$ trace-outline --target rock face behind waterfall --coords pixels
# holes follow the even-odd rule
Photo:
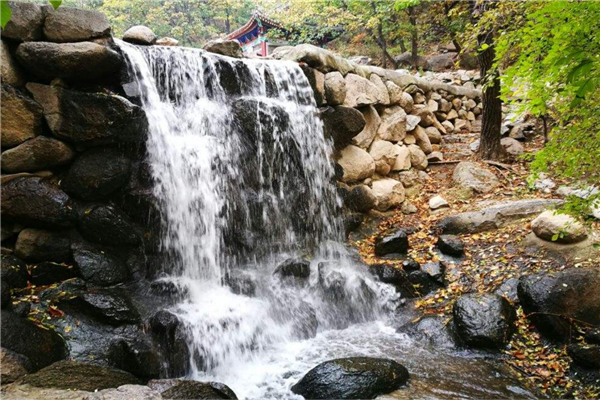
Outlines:
[[[364,357],[351,357],[324,362],[311,370],[297,383],[292,387],[292,391],[308,399],[371,399],[383,394],[389,393],[399,388],[407,382],[409,375],[405,367],[392,360]]]

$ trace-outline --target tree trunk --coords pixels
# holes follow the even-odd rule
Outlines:
[[[409,7],[408,10],[409,17],[409,21],[411,25],[411,59],[413,67],[418,68],[418,41],[417,22],[416,13],[414,7]]]
[[[228,6],[226,6],[226,21],[225,19],[226,27],[226,33],[229,34],[231,33],[230,14],[230,11]]]
[[[398,41],[400,48],[402,53],[405,53],[407,51],[405,43],[403,39],[404,38],[399,38]]]
[[[487,32],[478,36],[478,42],[479,46],[485,45],[489,46],[484,50],[479,52],[477,57],[480,69],[480,73],[484,83],[483,96],[482,126],[479,150],[479,156],[485,160],[498,160],[502,155],[501,140],[502,104],[500,97],[500,81],[496,71],[491,71],[495,56],[495,51],[492,33]]]
[[[378,41],[382,51],[382,65],[384,69],[387,68],[387,59],[386,55],[387,51],[387,44],[383,35],[383,28],[382,23],[383,22],[379,21],[378,28]]]

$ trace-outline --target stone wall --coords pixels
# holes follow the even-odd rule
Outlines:
[[[321,110],[326,134],[333,139],[336,151],[335,158],[339,173],[339,185],[349,211],[364,212],[374,208],[382,212],[403,204],[407,190],[426,177],[425,172],[430,161],[440,161],[444,158],[439,149],[443,135],[472,131],[476,130],[482,110],[481,91],[475,88],[476,74],[472,72],[434,74],[428,73],[424,78],[416,77],[403,70],[396,71],[356,64],[324,49],[309,45],[301,45],[294,47],[279,47],[273,56],[279,59],[296,61],[300,63],[314,90],[316,101]]]

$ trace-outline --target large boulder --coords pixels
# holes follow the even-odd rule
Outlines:
[[[402,268],[391,265],[383,264],[379,264],[371,266],[370,270],[378,277],[381,282],[392,285],[402,298],[406,299],[420,297],[424,296],[431,292],[440,288],[440,283],[428,273],[419,269],[420,265],[412,260],[404,260]]]
[[[23,355],[4,348],[0,348],[0,362],[2,367],[0,371],[0,378],[3,385],[13,382],[24,376],[32,371],[32,367],[31,363],[27,357]]]
[[[16,57],[25,68],[35,76],[48,81],[57,78],[62,78],[70,81],[95,80],[117,72],[121,65],[121,58],[117,52],[106,46],[90,42],[68,43],[34,42],[20,44],[16,53]]]
[[[312,67],[324,73],[328,73],[334,71],[338,71],[344,76],[355,69],[353,65],[347,60],[335,54],[328,50],[309,44],[303,44],[293,47],[281,48],[274,52],[272,56],[277,58],[295,61],[299,63],[303,62]]]
[[[351,189],[344,194],[344,200],[347,207],[351,210],[356,212],[365,213],[372,209],[376,206],[377,202],[377,197],[373,193],[371,189],[366,185],[356,185]]]
[[[0,115],[2,121],[1,128],[1,144],[2,148],[7,148],[16,146],[40,134],[42,129],[42,107],[30,98],[23,95],[18,91],[8,86],[2,85],[1,94],[1,101],[2,105]]]
[[[401,141],[406,137],[407,116],[403,109],[397,106],[391,107],[384,110],[381,115],[381,123],[378,128],[377,135],[380,139],[390,141],[396,143]]]
[[[410,133],[415,137],[416,141],[416,145],[417,145],[422,149],[425,154],[430,154],[432,151],[432,145],[428,135],[427,136],[426,130],[421,127],[422,126],[418,126]],[[434,128],[430,127],[426,129]]]
[[[128,29],[123,35],[123,40],[134,44],[143,45],[152,45],[157,41],[157,37],[151,29],[145,26],[141,25],[137,25]]]
[[[600,346],[596,344],[580,344],[572,343],[567,347],[567,351],[569,355],[573,360],[574,363],[584,368],[598,371],[600,368]]]
[[[216,39],[210,41],[203,46],[203,49],[209,52],[218,54],[230,57],[239,58],[243,58],[242,50],[240,44],[237,40],[230,40]]]
[[[123,385],[116,388],[103,389],[86,396],[84,400],[151,400],[162,400],[163,398],[159,392],[147,386],[131,384]]]
[[[411,166],[416,169],[422,171],[426,169],[428,165],[428,161],[426,155],[420,147],[414,144],[411,144],[407,146],[410,153],[410,158]]]
[[[519,300],[525,312],[541,333],[552,339],[563,341],[569,341],[576,331],[572,328],[575,322],[596,325],[600,325],[600,293],[597,289],[600,284],[600,271],[596,268],[574,268],[550,273],[542,273],[523,277],[519,280],[518,289]]]
[[[353,144],[363,149],[368,149],[371,144],[375,138],[379,127],[381,122],[381,119],[375,107],[371,106],[367,106],[359,109],[363,116],[365,121],[365,125],[362,131],[357,135],[352,138],[352,144]]]
[[[442,253],[453,256],[458,257],[462,256],[464,252],[464,244],[461,239],[457,236],[453,235],[440,235],[437,242],[437,246]]]
[[[390,105],[390,99],[388,89],[380,76],[376,74],[371,74],[369,79],[377,88],[379,92],[377,99],[377,103],[383,105]]]
[[[76,92],[58,87],[29,83],[26,88],[32,93],[35,100],[42,105],[45,118],[53,134],[59,138],[81,145],[91,146],[139,141],[147,131],[147,121],[144,111],[124,98],[116,95]]]
[[[137,309],[133,303],[127,290],[118,286],[113,288],[95,288],[79,294],[75,297],[71,299],[64,300],[66,307],[73,307],[80,312],[91,316],[104,323],[117,326],[124,324],[134,324],[140,322],[140,316]]]
[[[380,179],[372,183],[372,193],[377,199],[377,209],[380,211],[386,211],[391,208],[399,207],[405,199],[405,190],[401,182],[391,179]]]
[[[350,73],[345,77],[346,87],[346,95],[344,105],[350,107],[359,107],[369,105],[379,104],[381,95],[380,90],[376,85],[367,79],[355,74]]]
[[[457,57],[457,53],[447,52],[449,53],[436,54],[432,56],[427,59],[428,68],[432,71],[437,72],[442,72],[446,70],[454,68],[455,58]]]
[[[544,240],[568,244],[580,242],[586,239],[588,235],[587,230],[581,223],[574,218],[566,214],[559,214],[551,210],[545,211],[532,221],[531,226],[533,231],[536,236]]]
[[[117,338],[112,341],[107,352],[109,361],[112,366],[128,372],[145,381],[149,379],[158,378],[162,369],[162,362],[155,346],[148,335],[140,334],[136,337],[132,338]]]
[[[460,297],[456,302],[453,309],[454,324],[458,335],[463,342],[468,346],[477,348],[494,349],[499,349],[504,347],[509,342],[511,337],[514,332],[514,324],[516,317],[516,313],[514,309],[506,299],[494,294],[468,294]]]
[[[291,391],[308,399],[371,399],[383,394],[389,393],[396,390],[406,383],[409,377],[407,369],[400,364],[392,360],[378,358],[360,357],[352,357],[327,361],[318,365],[309,371],[299,382],[292,386]]]
[[[353,108],[343,106],[327,107],[321,114],[323,120],[325,133],[328,137],[332,137],[336,148],[340,149],[352,143],[354,137],[360,133],[365,127],[366,121],[361,112]]]
[[[43,328],[38,326],[28,319],[25,319],[10,311],[2,310],[1,315],[1,328],[0,332],[2,347],[3,347],[25,356],[29,359],[34,370],[38,370],[66,357],[68,352],[63,338],[52,329],[44,326]]]
[[[391,255],[402,255],[407,253],[409,246],[407,233],[405,229],[400,229],[390,234],[385,234],[381,235],[376,238],[374,252],[377,257],[381,257]]]
[[[69,260],[71,256],[71,249],[70,251],[71,242],[68,236],[60,232],[40,230],[36,229],[24,229],[19,234],[15,246],[15,255],[20,258],[26,261],[33,262],[51,261],[58,262],[64,262]]]
[[[108,251],[104,251],[93,246],[80,243],[73,244],[73,259],[79,274],[86,282],[101,286],[111,286],[125,281],[129,275],[129,270],[125,262]]]
[[[119,151],[111,148],[95,149],[86,152],[79,156],[70,168],[61,183],[61,188],[66,192],[74,197],[88,201],[94,201],[101,200],[111,195],[117,190],[126,185],[129,179],[131,167],[131,161]]]
[[[325,96],[327,104],[332,105],[330,106],[340,105],[344,103],[346,95],[346,84],[344,78],[340,72],[335,71],[326,74],[325,77],[324,84]]]
[[[71,360],[64,360],[55,363],[33,374],[26,376],[21,383],[36,387],[78,390],[88,391],[92,392],[99,390],[110,388],[116,388],[123,385],[130,384],[139,384],[139,381],[132,375],[126,372],[113,368],[91,363]]]
[[[410,151],[407,146],[395,145],[397,147],[396,152],[397,156],[391,169],[393,172],[409,170],[412,166],[411,161],[411,155]]]
[[[462,187],[468,188],[480,193],[487,193],[495,189],[500,184],[495,174],[488,169],[476,163],[463,161],[456,166],[453,173],[453,179],[454,183]]]
[[[376,164],[376,172],[380,175],[385,176],[390,172],[395,163],[400,150],[398,146],[388,141],[382,140],[375,140],[370,147],[369,152]]]
[[[93,10],[87,10],[62,6],[48,13],[44,22],[44,35],[47,40],[60,43],[86,41],[88,40],[110,36],[111,28],[106,16],[101,12]]]
[[[0,40],[0,74],[2,78],[2,83],[8,85],[15,87],[21,87],[25,85],[26,81],[20,66],[11,53],[10,45],[3,40]]]
[[[291,258],[286,260],[282,263],[278,265],[273,273],[274,275],[284,279],[293,278],[291,279],[307,280],[310,276],[310,263],[308,260],[295,258]]]
[[[2,254],[1,257],[1,271],[0,280],[5,287],[12,288],[22,288],[27,286],[28,282],[27,264],[22,260],[12,255]]]
[[[224,384],[215,382],[201,382],[189,380],[183,380],[161,393],[163,399],[181,400],[200,399],[237,399],[236,395],[229,387]]]
[[[167,376],[184,376],[190,371],[190,350],[187,344],[186,328],[177,316],[166,310],[162,310],[155,313],[148,321],[149,330],[155,343],[159,346],[161,352],[166,363],[166,372]]]
[[[300,67],[303,71],[313,91],[315,102],[318,107],[324,106],[327,102],[325,96],[325,75],[321,72],[315,69],[309,67],[305,65],[300,65]]]
[[[2,170],[9,173],[32,172],[48,169],[66,164],[70,162],[74,156],[74,151],[66,144],[58,140],[44,136],[38,136],[2,153],[2,157],[0,163]]]
[[[140,237],[138,233],[137,228],[122,211],[113,205],[97,204],[86,206],[79,223],[79,227],[82,234],[85,238],[91,241],[107,245],[122,246],[135,245],[140,242]]]
[[[356,182],[371,177],[375,172],[376,165],[371,155],[364,150],[354,145],[349,145],[340,152],[340,157],[337,162],[343,171],[342,182]]]
[[[512,138],[508,137],[501,139],[501,145],[504,152],[508,155],[513,157],[517,157],[523,154],[525,150],[523,146],[520,142]]]
[[[10,19],[4,28],[2,28],[2,37],[18,41],[34,41],[42,39],[42,29],[44,21],[44,12],[41,6],[33,3],[16,1],[9,1],[8,4],[11,10],[11,15]]]
[[[20,177],[12,180],[2,186],[1,197],[1,215],[8,221],[14,221],[38,227],[60,228],[74,226],[76,215],[72,202],[68,195],[55,186],[38,177],[32,176],[28,177]]]

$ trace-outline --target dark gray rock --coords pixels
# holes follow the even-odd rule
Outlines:
[[[237,397],[233,391],[227,386],[221,383],[213,382],[202,382],[187,380],[185,380],[178,383],[174,386],[161,393],[163,399],[168,400],[185,400],[208,399],[237,399]]]
[[[361,112],[351,107],[339,106],[325,108],[320,114],[323,120],[325,136],[332,138],[337,149],[341,149],[348,145],[352,144],[352,139],[362,131],[366,124],[365,118]]]
[[[353,357],[333,360],[322,363],[312,369],[297,383],[291,388],[292,392],[308,399],[371,399],[383,394],[389,393],[399,388],[407,382],[409,375],[405,367],[392,360],[366,357]]]
[[[442,253],[453,256],[458,257],[462,256],[464,252],[464,244],[460,238],[454,235],[440,235],[437,242],[437,246]]]
[[[369,187],[365,185],[357,185],[345,193],[343,196],[345,204],[350,210],[357,212],[364,213],[369,211],[374,208],[377,203],[377,198]]]
[[[42,39],[42,30],[44,19],[44,11],[40,5],[27,2],[13,1],[9,1],[8,4],[12,12],[10,20],[2,30],[2,38],[11,39],[17,41],[34,41]]]
[[[70,265],[63,263],[58,263],[47,261],[35,265],[31,267],[31,282],[36,285],[47,285],[77,277],[75,269]]]
[[[97,80],[109,75],[117,73],[122,64],[122,59],[118,53],[106,46],[90,42],[68,43],[34,42],[28,42],[20,45],[17,50],[16,57],[29,72],[38,78],[49,81],[56,78],[61,78],[70,81],[76,81]]]
[[[233,293],[247,296],[251,297],[255,296],[256,292],[256,284],[254,280],[251,276],[244,274],[240,274],[236,273],[234,274],[228,274],[225,279],[226,283],[231,289]]]
[[[43,136],[38,136],[2,153],[1,167],[3,171],[10,173],[29,172],[33,172],[51,168],[67,164],[71,161],[75,153],[67,144],[55,139]]]
[[[386,256],[392,254],[406,254],[409,246],[408,241],[408,236],[406,230],[400,229],[393,233],[381,235],[376,238],[375,244],[375,248],[374,252],[377,257],[381,257]]]
[[[140,316],[136,308],[131,300],[129,292],[123,288],[116,287],[114,288],[94,288],[82,293],[73,299],[64,300],[75,307],[81,312],[91,316],[104,323],[112,325],[120,325],[130,323],[134,324],[140,322]]]
[[[585,337],[586,342],[593,344],[600,344],[600,328],[593,328],[586,332]]]
[[[353,232],[359,229],[365,220],[365,215],[361,213],[351,213],[344,216],[343,222],[345,237],[347,237]]]
[[[85,362],[69,360],[64,360],[55,363],[33,374],[26,376],[22,382],[35,387],[91,391],[100,390],[110,388],[115,388],[123,385],[140,383],[134,376],[126,372],[113,368]]]
[[[410,322],[396,329],[400,333],[405,333],[418,340],[424,341],[432,345],[447,348],[455,347],[455,334],[452,328],[452,324],[447,321],[445,317],[433,315],[434,316],[425,316],[414,322]]]
[[[138,142],[143,139],[147,131],[147,121],[144,111],[121,96],[98,93],[87,93],[68,90],[60,87],[43,85],[35,83],[28,83],[26,87],[38,103],[42,105],[46,121],[53,134],[59,138],[79,145],[92,146],[109,144]]]
[[[600,369],[600,346],[595,344],[590,344],[574,343],[567,346],[567,351],[569,355],[573,360],[574,363],[584,368],[589,369],[593,369],[597,370]]]
[[[185,329],[181,321],[173,314],[165,310],[161,310],[156,313],[149,319],[148,323],[152,337],[159,347],[167,366],[167,376],[183,376],[189,372],[190,366],[190,353],[186,339]]]
[[[315,100],[317,107],[322,107],[326,102],[325,97],[325,93],[324,80],[325,82],[324,74],[304,64],[300,64],[300,67],[304,73],[313,91]]]
[[[33,262],[51,261],[60,263],[69,261],[71,258],[71,240],[67,235],[59,231],[50,231],[34,229],[24,229],[19,234],[15,246],[15,255],[20,258],[26,261]]]
[[[14,382],[15,381],[32,371],[32,366],[30,361],[27,357],[23,355],[1,347],[0,352],[0,362],[2,366],[0,373],[0,378],[3,385]]]
[[[27,286],[28,276],[26,263],[22,260],[12,255],[1,254],[1,270],[0,281],[9,288],[22,288]]]
[[[504,297],[512,303],[517,303],[519,302],[517,290],[519,279],[514,277],[506,280],[496,289],[494,293],[500,296]]]
[[[530,319],[543,335],[558,341],[569,341],[576,331],[572,327],[573,321],[588,323],[592,325],[600,325],[600,293],[597,289],[600,285],[600,271],[596,268],[573,268],[562,271],[525,276],[520,279],[518,286],[518,296],[523,309]]]
[[[304,259],[295,258],[291,258],[278,265],[273,274],[283,279],[288,278],[294,278],[302,280],[307,280],[310,276],[310,262]]]
[[[436,262],[431,262],[421,265],[421,269],[430,276],[433,280],[441,285],[445,285],[445,279],[446,267],[443,262],[438,261]]]
[[[137,231],[137,228],[122,211],[113,205],[96,204],[84,208],[80,221],[79,226],[82,235],[88,240],[102,244],[118,246],[126,246],[135,245],[140,242],[140,237]]]
[[[110,36],[111,29],[108,21],[105,15],[98,11],[67,7],[62,6],[48,13],[44,23],[44,34],[47,40],[60,43],[85,41]]]
[[[13,221],[37,227],[61,228],[74,226],[76,215],[71,200],[68,195],[55,186],[38,177],[30,176],[16,178],[3,185],[1,193],[1,215],[8,221]]]
[[[1,315],[1,328],[0,333],[2,346],[8,349],[26,356],[30,361],[34,370],[38,370],[66,357],[69,352],[62,337],[52,329],[39,327],[32,322],[9,311],[2,310]]]
[[[420,268],[420,264],[416,261],[411,258],[408,258],[402,262],[403,269],[406,271],[412,271],[419,270]]]
[[[161,371],[161,361],[158,353],[149,339],[144,335],[132,340],[121,338],[114,340],[111,344],[108,353],[108,357],[114,367],[128,372],[145,381],[149,379],[158,378]]]
[[[73,259],[80,276],[88,282],[94,284],[102,286],[111,286],[125,281],[129,275],[129,271],[127,266],[119,257],[114,255],[107,249],[100,249],[93,246],[80,243],[73,245]]]
[[[2,309],[6,309],[11,307],[12,306],[11,301],[11,288],[5,282],[1,281],[0,282],[0,305]]]
[[[456,302],[453,309],[454,324],[458,335],[464,344],[470,347],[489,349],[501,349],[509,342],[511,337],[514,332],[514,322],[516,318],[516,313],[514,309],[507,300],[497,295],[491,294],[468,294],[460,297]]]
[[[61,188],[67,193],[77,198],[88,201],[95,201],[104,199],[112,194],[117,190],[126,185],[129,179],[131,168],[131,161],[116,149],[107,148],[89,150],[78,157],[69,170],[61,183]]]
[[[408,272],[392,265],[384,264],[378,264],[370,266],[370,271],[379,278],[380,281],[394,286],[396,290],[404,298],[412,298],[424,296],[433,291],[441,287],[428,273],[420,270],[415,270]]]

